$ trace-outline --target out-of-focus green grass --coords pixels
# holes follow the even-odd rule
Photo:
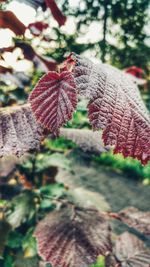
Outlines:
[[[122,172],[124,173],[131,178],[136,179],[141,179],[145,185],[148,184],[150,184],[150,163],[149,163],[145,166],[142,165],[138,160],[130,158],[125,158],[121,155],[120,154],[114,155],[113,152],[105,152],[107,153],[103,153],[99,156],[94,156],[94,161],[113,169],[118,172]]]

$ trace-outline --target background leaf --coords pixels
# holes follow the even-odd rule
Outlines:
[[[131,234],[127,232],[125,232],[121,235],[120,235],[116,242],[115,250],[115,254],[119,263],[121,263],[121,267],[149,267],[150,261],[150,250],[147,249],[142,241],[141,242],[138,238]]]

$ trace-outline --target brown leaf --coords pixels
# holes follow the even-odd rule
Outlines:
[[[13,12],[9,11],[0,10],[0,28],[8,28],[13,31],[16,35],[23,35],[25,32],[26,28],[24,24],[15,16]]]
[[[0,157],[7,156],[5,155],[13,154],[19,156],[23,155],[26,151],[32,150],[34,149],[38,149],[41,141],[43,137],[42,131],[43,131],[41,127],[36,123],[34,118],[29,104],[28,104],[20,106],[4,108],[0,108]]]
[[[150,237],[150,211],[146,212],[139,211],[138,209],[133,207],[130,207],[123,210],[118,213],[120,220],[122,221],[129,226],[134,228],[144,234]]]
[[[150,265],[150,250],[148,250],[145,246],[143,242],[133,235],[127,232],[124,232],[123,234],[119,236],[117,241],[116,242],[115,251],[115,255],[119,263],[120,263],[120,267],[149,267]]]
[[[35,232],[35,236],[37,240],[38,246],[38,250],[39,254],[46,262],[50,262],[53,266],[66,267],[78,267],[80,266],[85,267],[89,266],[96,261],[96,259],[99,254],[104,255],[111,251],[110,232],[110,228],[105,218],[98,211],[94,210],[83,210],[75,207],[71,206],[65,207],[59,211],[55,211],[49,214],[44,220],[40,222],[36,228]]]

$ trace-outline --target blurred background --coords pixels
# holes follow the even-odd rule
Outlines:
[[[27,101],[28,96],[41,76],[49,70],[56,70],[57,66],[72,52],[82,55],[96,62],[104,62],[117,67],[130,75],[139,87],[143,99],[150,112],[150,0],[68,0],[52,1],[34,0],[0,0],[0,108],[23,104]],[[0,159],[0,266],[4,267],[45,266],[37,255],[35,240],[32,236],[36,223],[49,211],[56,207],[50,199],[43,199],[39,197],[38,193],[46,194],[50,197],[58,197],[63,195],[66,188],[77,188],[80,196],[85,194],[85,200],[89,191],[98,193],[97,200],[105,208],[117,211],[128,205],[132,205],[143,210],[149,210],[150,192],[150,163],[144,167],[136,160],[129,158],[125,159],[120,155],[115,155],[110,151],[97,154],[80,149],[75,143],[63,137],[56,139],[47,139],[42,143],[40,152],[30,153],[19,159],[12,157]],[[81,101],[72,120],[68,122],[67,127],[73,129],[90,129],[86,109],[86,103]],[[103,267],[102,259],[94,266]],[[2,220],[7,217],[7,223]]]

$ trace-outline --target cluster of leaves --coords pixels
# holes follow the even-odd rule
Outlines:
[[[103,138],[106,145],[114,145],[116,151],[122,152],[126,156],[138,157],[144,164],[149,158],[148,146],[141,145],[146,141],[148,145],[148,139],[149,124],[147,112],[138,93],[137,88],[132,82],[128,76],[113,68],[106,65],[95,65],[91,62],[73,53],[64,64],[60,73],[50,72],[43,77],[41,79],[32,92],[29,99],[31,106],[28,104],[18,107],[14,107],[7,109],[1,111],[1,150],[2,156],[11,153],[20,155],[29,150],[37,148],[43,138],[49,131],[55,135],[61,134],[79,144],[83,149],[92,150],[99,152],[102,146],[97,146],[98,132],[94,133],[92,140],[90,129],[80,135],[80,130],[69,130],[59,128],[71,118],[73,112],[77,106],[77,91],[82,96],[89,100],[88,109],[88,115],[93,128],[97,129],[101,128],[104,130],[103,134]],[[56,199],[62,207],[59,211],[55,211],[46,216],[37,226],[34,234],[37,240],[38,248],[38,252],[45,262],[49,262],[54,266],[89,266],[95,262],[98,255],[104,256],[105,266],[128,266],[128,263],[134,267],[140,264],[145,267],[149,267],[150,257],[150,253],[143,243],[136,238],[126,234],[120,236],[113,250],[111,243],[110,226],[108,222],[108,217],[117,219],[136,229],[149,237],[149,213],[141,213],[140,211],[128,209],[117,214],[100,212],[95,209],[74,204],[76,201],[70,202],[70,197]],[[37,217],[39,206],[36,210],[35,204],[36,192],[34,193],[36,183],[26,183],[26,186],[32,190],[29,194],[29,198],[25,198],[24,204],[10,212],[11,208],[6,209],[5,214],[6,221],[12,226],[19,227],[26,217],[29,221]],[[51,157],[48,155],[41,158],[40,153],[37,157],[40,163],[33,161],[33,172],[27,176],[36,179],[37,174],[46,169],[46,166],[51,165]],[[43,193],[47,197],[48,188],[44,189],[40,189],[41,197]],[[122,123],[123,119],[126,124],[128,129],[127,136]],[[24,169],[28,172],[28,162],[25,163]],[[126,243],[130,242],[131,246],[129,252]],[[120,117],[120,111],[121,113],[124,106],[124,116]],[[139,146],[135,146],[135,140],[140,141]],[[42,207],[47,208],[47,202],[43,202]],[[18,196],[24,199],[24,193]],[[33,201],[33,209],[29,212],[31,206]],[[114,97],[113,91],[117,90]],[[118,81],[114,82],[114,76]],[[87,134],[87,145],[85,140]],[[24,175],[23,180],[27,181]],[[17,200],[20,206],[21,201]],[[129,93],[128,86],[131,88]],[[128,89],[128,95],[125,94]],[[57,155],[57,164],[59,163]],[[54,167],[55,160],[52,163]],[[119,99],[116,97],[118,93]],[[15,203],[11,204],[15,207]]]
[[[138,89],[129,76],[108,65],[102,64],[97,65],[75,54],[71,54],[58,72],[51,71],[41,78],[30,95],[28,104],[0,109],[0,157],[12,154],[19,156],[28,151],[37,150],[41,145],[41,153],[27,155],[24,162],[19,163],[17,172],[10,160],[6,163],[1,186],[1,214],[0,229],[1,235],[0,252],[2,256],[0,264],[5,267],[29,266],[34,267],[49,266],[48,262],[53,266],[68,267],[89,266],[95,263],[98,255],[101,255],[96,266],[117,267],[150,267],[150,251],[140,239],[126,232],[112,240],[111,231],[109,220],[114,219],[122,222],[142,234],[146,240],[150,237],[150,230],[149,225],[150,213],[140,211],[131,207],[117,213],[100,211],[95,201],[95,194],[81,189],[71,191],[63,185],[55,183],[55,178],[59,168],[69,168],[69,161],[63,156],[64,146],[57,154],[54,143],[60,147],[57,142],[66,139],[71,140],[85,151],[98,154],[103,151],[109,150],[109,146],[113,144],[115,153],[120,152],[125,156],[131,156],[139,159],[145,165],[150,158],[149,141],[150,125],[149,116],[138,93]],[[72,118],[74,112],[77,108],[77,102],[80,97],[86,98],[86,108],[84,112],[88,114],[90,123],[96,132],[86,130],[60,128]],[[3,49],[3,53],[7,50],[12,51],[17,47],[21,48],[26,59],[33,61],[35,67],[43,63],[48,70],[56,70],[56,63],[41,56],[34,50],[30,44],[21,39],[15,41],[14,47]],[[1,10],[0,15],[0,27],[11,29],[17,35],[24,35],[26,28],[11,12]],[[49,8],[60,26],[64,25],[66,18],[59,9],[54,0],[39,1],[23,0],[36,8],[40,6],[44,9]],[[37,22],[27,27],[33,35],[45,37],[42,33],[49,25]],[[87,20],[98,18],[98,9],[93,9],[92,13],[88,13]],[[1,67],[1,74],[11,73],[14,78],[14,72],[10,69]],[[78,116],[82,116],[82,111],[75,114],[76,121],[72,122],[78,128]],[[57,141],[48,138],[59,135],[62,137]],[[79,194],[88,199],[87,203],[79,199]],[[38,252],[42,259],[38,257],[34,236],[37,238]],[[92,1],[87,1],[87,8],[91,11]],[[64,147],[73,148],[73,144],[69,141]],[[83,124],[87,126],[87,120],[84,116]],[[104,130],[102,136],[98,131],[100,129]],[[51,135],[44,141],[48,134]],[[104,139],[105,147],[101,140]],[[13,196],[12,201],[8,200]],[[78,45],[77,49],[82,48]],[[67,125],[71,127],[71,123]]]

